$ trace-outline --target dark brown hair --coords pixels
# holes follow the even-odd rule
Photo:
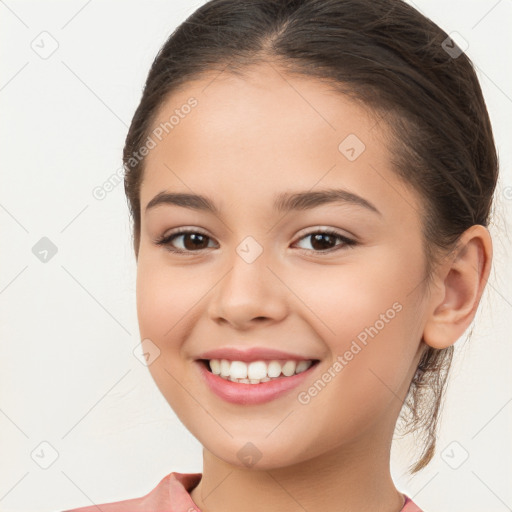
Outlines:
[[[145,143],[160,108],[170,94],[213,71],[242,74],[250,67],[263,62],[273,62],[288,73],[320,80],[361,103],[386,125],[395,172],[418,192],[424,203],[422,214],[425,245],[427,282],[438,256],[452,250],[463,231],[475,224],[488,225],[498,170],[498,161],[490,121],[480,86],[471,62],[437,25],[402,0],[211,0],[198,9],[172,33],[155,58],[148,75],[140,103],[134,115],[124,146],[125,189],[133,222],[134,247],[137,258],[140,238],[140,187],[144,170],[144,158],[133,158]],[[409,469],[414,473],[426,466],[435,454],[437,423],[444,389],[453,354],[453,345],[442,350],[426,347],[411,383],[400,417],[405,420],[405,432],[423,433],[423,447],[420,459]]]

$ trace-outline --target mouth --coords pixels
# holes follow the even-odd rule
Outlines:
[[[294,388],[306,379],[316,367],[320,361],[316,359],[305,360],[281,359],[246,361],[222,359],[199,359],[195,361],[199,366],[201,374],[211,391],[226,401],[239,404],[259,404],[274,399]]]
[[[261,360],[249,362],[235,360],[219,359],[203,359],[198,361],[200,361],[209,372],[222,378],[229,381],[246,384],[258,384],[285,377],[290,377],[294,375],[302,373],[315,364],[320,360],[270,360],[269,361]]]

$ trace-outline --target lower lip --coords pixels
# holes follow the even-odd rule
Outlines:
[[[205,380],[211,391],[226,401],[237,404],[248,405],[264,403],[275,399],[300,385],[309,376],[311,372],[317,365],[317,363],[310,366],[307,370],[289,377],[281,377],[257,384],[249,384],[230,381],[208,371],[204,364],[197,360],[202,378]]]

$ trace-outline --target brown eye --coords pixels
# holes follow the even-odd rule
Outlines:
[[[316,233],[318,234],[309,235],[311,238],[311,244],[314,249],[321,250],[326,250],[330,249],[336,245],[336,237],[325,233]]]
[[[165,246],[170,251],[179,253],[196,252],[208,248],[208,241],[212,240],[209,236],[197,231],[187,231],[183,230],[178,232],[172,233],[156,241],[155,244]],[[180,244],[177,248],[175,244]]]
[[[186,233],[179,236],[183,237],[183,245],[186,250],[203,249],[207,247],[208,245],[207,241],[208,237],[199,233]],[[172,237],[175,238],[177,237]]]
[[[315,231],[303,236],[300,240],[310,239],[310,245],[313,249],[302,248],[309,252],[329,252],[340,249],[344,247],[357,245],[355,241],[344,236],[334,231]],[[336,243],[337,241],[341,241],[341,243]]]
[[[188,253],[199,252],[212,246],[207,243],[213,240],[207,235],[198,231],[186,230],[182,230],[163,237],[155,242],[157,245],[161,245],[171,252],[178,253]],[[301,248],[307,252],[326,253],[335,251],[346,247],[355,246],[357,242],[342,235],[334,231],[316,231],[303,236],[300,240],[310,239],[311,249],[305,248]]]

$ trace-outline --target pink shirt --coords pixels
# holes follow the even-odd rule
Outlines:
[[[101,508],[101,512],[200,512],[200,510],[191,499],[190,492],[199,482],[202,476],[202,473],[192,473],[188,474],[173,472],[163,478],[156,487],[143,497],[67,510],[62,512],[98,512]],[[420,508],[408,497],[404,495],[406,499],[405,505],[400,512],[422,512]]]

